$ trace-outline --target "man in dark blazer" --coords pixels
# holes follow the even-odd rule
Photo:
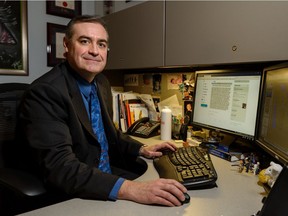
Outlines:
[[[66,61],[56,66],[50,71],[33,82],[26,94],[21,106],[20,119],[21,130],[24,138],[33,151],[36,160],[46,183],[72,196],[92,199],[111,200],[124,199],[146,204],[157,204],[171,206],[181,206],[180,200],[185,200],[183,193],[187,192],[186,188],[177,181],[169,179],[158,179],[148,182],[131,181],[138,175],[130,168],[137,164],[136,159],[139,155],[149,158],[162,156],[161,149],[167,148],[173,151],[177,148],[173,144],[166,142],[152,146],[145,146],[116,129],[112,120],[112,100],[110,84],[103,74],[101,74],[106,64],[109,43],[108,32],[102,20],[92,16],[79,16],[69,22],[64,39],[64,44]],[[104,172],[97,168],[100,162],[101,147],[93,131],[89,117],[89,111],[85,97],[85,89],[92,85],[96,85],[101,111],[102,120],[109,150],[109,163],[113,173]]]

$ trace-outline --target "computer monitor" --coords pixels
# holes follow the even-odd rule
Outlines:
[[[259,125],[256,142],[266,150],[270,154],[281,162],[287,164],[288,160],[288,143],[287,139],[288,133],[288,63],[286,63],[263,69],[263,78],[261,98],[261,106],[259,118]]]
[[[229,136],[235,138],[243,137],[244,139],[255,140],[255,135],[258,111],[258,103],[260,95],[260,91],[262,75],[262,70],[250,70],[245,69],[241,70],[214,70],[196,71],[195,76],[194,104],[192,118],[192,125],[210,129],[210,131],[223,132]]]

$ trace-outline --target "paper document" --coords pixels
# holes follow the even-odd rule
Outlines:
[[[171,109],[172,113],[172,115],[177,116],[180,114],[182,115],[182,107],[179,103],[178,99],[176,95],[174,95],[166,99],[161,101],[158,103],[159,111],[160,111],[166,106],[167,106]]]

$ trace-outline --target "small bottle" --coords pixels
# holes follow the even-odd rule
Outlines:
[[[192,137],[192,126],[188,126],[187,133],[187,139]]]
[[[160,132],[161,140],[168,141],[166,140],[171,140],[172,130],[172,113],[170,109],[166,106],[161,111],[161,125]]]

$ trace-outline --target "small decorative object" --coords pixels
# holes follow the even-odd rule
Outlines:
[[[258,175],[258,178],[260,182],[264,184],[268,184],[268,181],[272,178],[270,177],[269,176],[265,174],[266,170],[267,169],[264,169],[260,171]]]
[[[183,82],[179,84],[178,83],[179,89],[183,96],[183,100],[193,100],[193,96],[195,81],[195,73],[192,73],[188,75],[184,74],[182,75],[183,79]],[[189,80],[188,78],[187,80],[187,76],[190,76]]]
[[[279,175],[282,170],[283,167],[280,165],[272,161],[271,160],[270,165],[267,169],[266,167],[265,175],[269,176],[270,178],[267,183],[270,187],[274,187],[273,186]]]
[[[253,173],[254,175],[258,175],[260,171],[260,162],[256,162],[253,166]]]

